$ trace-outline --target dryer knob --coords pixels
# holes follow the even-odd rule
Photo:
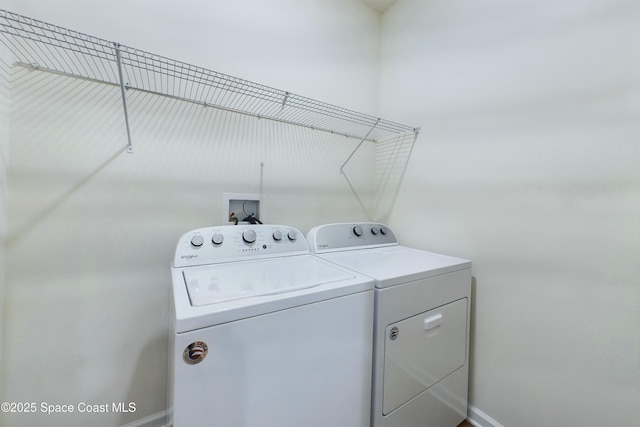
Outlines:
[[[374,227],[371,228],[371,232],[373,235],[377,235],[379,231],[379,228],[374,226]]]
[[[385,227],[381,227],[380,230],[380,232],[382,235],[386,235],[388,231],[389,230]]]
[[[249,229],[249,230],[244,231],[242,235],[243,240],[247,243],[253,243],[256,241],[256,237],[257,237],[256,233],[253,229]]]
[[[204,239],[202,236],[198,235],[194,236],[193,236],[191,240],[191,245],[195,247],[199,247],[203,245],[204,241]]]
[[[354,226],[353,229],[353,233],[357,236],[359,237],[363,235],[363,230],[361,226]]]
[[[275,241],[279,241],[281,240],[283,236],[282,237],[282,232],[278,230],[274,231],[272,236]]]
[[[215,245],[219,245],[223,243],[224,237],[222,234],[214,234],[212,237],[212,243]]]
[[[294,230],[290,230],[287,235],[289,239],[289,240],[294,241],[297,239],[297,232]]]

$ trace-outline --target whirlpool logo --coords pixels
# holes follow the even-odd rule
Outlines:
[[[187,255],[183,255],[182,254],[181,259],[186,260],[190,260],[194,258],[196,258],[199,256],[196,254],[191,254]]]

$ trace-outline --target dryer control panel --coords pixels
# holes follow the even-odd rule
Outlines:
[[[211,264],[248,259],[276,256],[303,254],[309,253],[306,241],[302,233],[293,227],[280,225],[231,225],[227,226],[209,227],[196,229],[184,234],[180,239],[177,246],[173,263],[173,267],[182,267]]]
[[[308,232],[307,239],[311,252],[316,253],[320,253],[377,247],[391,246],[398,245],[397,239],[391,229],[384,224],[365,222],[367,223],[344,223],[328,224],[315,227]]]

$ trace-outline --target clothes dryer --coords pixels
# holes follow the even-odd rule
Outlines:
[[[401,246],[390,228],[382,224],[372,223],[344,223],[323,225],[311,229],[307,236],[311,251],[321,258],[375,279],[374,342],[372,400],[372,427],[455,427],[467,417],[468,369],[471,281],[471,261]]]
[[[173,426],[260,427],[324,427],[331,426],[368,427],[370,423],[371,360],[373,309],[373,280],[361,274],[328,262],[310,254],[304,236],[295,228],[277,225],[243,225],[199,228],[185,234],[179,239],[172,267],[174,320],[170,361],[170,393]]]

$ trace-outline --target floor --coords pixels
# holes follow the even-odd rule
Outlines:
[[[464,421],[456,427],[473,427],[473,425],[466,420]]]

